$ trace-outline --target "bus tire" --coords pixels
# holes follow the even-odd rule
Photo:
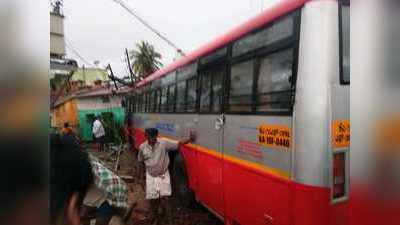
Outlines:
[[[195,197],[194,193],[190,188],[188,184],[188,178],[185,163],[181,154],[177,154],[174,158],[173,163],[173,186],[172,184],[173,192],[173,196],[175,200],[176,200],[178,204],[184,207],[189,207],[193,206],[196,201],[195,202]]]

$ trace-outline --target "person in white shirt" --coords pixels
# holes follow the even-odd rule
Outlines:
[[[97,116],[93,124],[92,131],[93,135],[98,146],[98,150],[101,151],[105,150],[104,149],[105,135],[106,135],[104,127],[101,121],[101,120],[100,116]]]
[[[152,216],[156,223],[161,221],[157,221],[158,207],[160,205],[162,209],[164,216],[163,224],[172,224],[171,210],[168,197],[172,194],[171,188],[170,175],[168,170],[169,162],[168,150],[169,151],[179,150],[179,146],[182,144],[186,144],[194,141],[195,137],[194,133],[190,133],[188,138],[178,141],[172,141],[161,138],[158,138],[158,130],[155,128],[147,128],[145,131],[146,141],[139,146],[138,162],[144,162],[146,169],[146,199],[150,200],[152,211]]]

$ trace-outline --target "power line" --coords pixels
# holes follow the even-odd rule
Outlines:
[[[66,38],[65,39],[66,43],[66,47],[69,49],[77,56],[85,63],[88,64],[86,65],[95,66],[87,60],[75,49],[71,43],[71,41]]]
[[[175,49],[176,49],[177,52],[183,56],[186,54],[176,45],[171,41],[168,39],[153,27],[146,21],[143,19],[127,5],[121,0],[112,0],[116,3],[117,3],[126,10],[133,16],[142,23],[142,24],[153,32],[163,40],[166,42]]]

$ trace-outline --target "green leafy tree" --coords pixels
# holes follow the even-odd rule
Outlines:
[[[157,52],[154,48],[154,46],[144,41],[140,41],[142,42],[136,43],[136,49],[130,51],[130,58],[132,61],[132,68],[135,74],[140,77],[144,78],[157,70],[161,67],[163,66],[160,60],[161,58],[161,54]]]

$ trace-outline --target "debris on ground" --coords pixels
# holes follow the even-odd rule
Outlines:
[[[102,161],[106,167],[107,167],[124,180],[128,187],[128,204],[134,206],[129,219],[126,225],[152,225],[149,217],[150,211],[150,203],[145,198],[145,189],[144,180],[134,176],[136,173],[135,169],[138,162],[135,161],[134,152],[128,151],[126,150],[121,153],[118,163],[118,170],[115,172],[115,161],[109,152],[99,152],[94,149],[89,149],[88,151]],[[192,208],[184,208],[174,204],[172,215],[172,220],[174,225],[222,225],[223,223],[208,211],[199,205],[195,206]]]

